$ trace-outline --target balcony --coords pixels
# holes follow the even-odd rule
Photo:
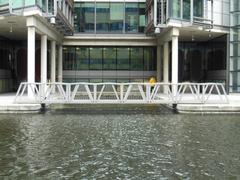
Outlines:
[[[186,1],[164,0],[147,0],[146,3],[147,29],[146,33],[149,34],[154,33],[154,28],[166,28],[170,26],[185,27],[200,27],[203,29],[213,29],[213,1],[205,1],[201,0],[197,1]]]
[[[19,16],[39,15],[45,18],[60,32],[65,35],[69,35],[73,34],[74,29],[73,26],[73,7],[74,1],[72,0],[17,0],[19,1],[13,0],[0,0],[0,16],[18,15]]]

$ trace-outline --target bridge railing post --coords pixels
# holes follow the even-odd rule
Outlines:
[[[151,99],[150,100],[151,94],[151,85],[150,84],[146,84],[146,99],[147,103],[150,103]]]
[[[124,101],[123,102],[124,98],[124,84],[120,84],[120,102],[123,103]]]
[[[71,101],[71,84],[70,83],[66,85],[66,101],[69,102]]]
[[[97,85],[95,83],[93,86],[93,102],[96,103],[97,99]]]

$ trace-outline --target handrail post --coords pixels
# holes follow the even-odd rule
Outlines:
[[[97,85],[95,83],[93,86],[94,89],[93,90],[94,95],[93,93],[93,102],[96,103],[97,99]]]
[[[123,103],[124,95],[124,85],[122,84],[120,84],[120,99],[121,103]]]
[[[151,88],[150,84],[146,84],[146,97],[147,103],[150,103],[150,100]]]
[[[71,98],[71,92],[70,94],[71,90],[71,84],[67,84],[66,87],[66,97],[67,97],[66,101],[69,102]]]

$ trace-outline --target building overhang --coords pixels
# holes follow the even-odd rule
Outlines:
[[[88,35],[82,34],[84,35],[65,36],[65,37],[63,41],[63,45],[70,46],[155,46],[157,45],[157,41],[155,37],[149,37],[145,35],[121,35],[123,34],[117,35],[101,35],[97,34],[93,35],[94,34]]]

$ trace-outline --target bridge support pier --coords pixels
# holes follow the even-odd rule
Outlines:
[[[42,35],[41,38],[41,83],[44,83],[44,85],[42,85],[41,93],[42,93],[43,95],[46,90],[46,85],[45,85],[47,82],[47,35]]]
[[[27,58],[27,82],[30,83],[35,83],[35,30],[36,32],[35,27],[29,26],[31,27],[28,27],[28,41],[27,47],[28,45]],[[34,84],[29,84],[28,89],[28,97],[30,98],[34,98],[34,93],[32,87],[30,87]]]
[[[174,85],[178,83],[178,36],[173,35],[172,38],[172,84],[173,84],[172,88],[172,92],[175,97],[177,94],[177,89],[178,89],[177,85]]]
[[[164,57],[163,62],[164,60],[163,65],[163,81],[164,83],[168,83],[169,81],[169,42],[165,42],[164,45]],[[166,95],[167,91],[167,87],[165,86],[164,86],[164,92]]]

